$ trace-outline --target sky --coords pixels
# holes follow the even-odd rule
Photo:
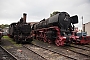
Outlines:
[[[78,15],[78,17],[79,23],[77,24],[75,24],[75,26],[81,28],[82,26],[82,21],[81,17],[83,16],[83,22],[84,24],[90,22],[90,0],[0,0],[0,24],[10,24],[14,22],[18,22],[22,16],[24,14],[22,13],[27,13],[27,22],[38,22],[44,18],[46,19],[50,17],[50,15],[53,11],[66,12],[70,14],[70,16]]]

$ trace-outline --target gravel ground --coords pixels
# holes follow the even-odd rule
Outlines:
[[[1,48],[1,45],[0,48],[0,60],[9,60],[7,59],[12,60],[16,60],[14,58]]]
[[[22,45],[17,45],[19,44],[12,43],[9,41],[3,38],[1,44],[3,47],[4,47],[10,52],[18,58],[18,60],[44,60],[44,59],[32,52],[22,47]],[[8,60],[9,60],[9,59],[8,58]]]
[[[74,58],[78,60],[90,60],[90,57],[85,56],[80,54],[75,53],[67,49],[65,49],[62,47],[57,47],[57,46],[53,44],[43,43],[42,41],[34,40],[33,43],[34,44],[40,45],[49,49],[52,50],[59,52],[62,54],[63,54],[70,57]],[[77,50],[78,52],[85,53],[85,52],[88,53],[85,51],[81,52],[83,51],[81,50],[74,49]],[[74,48],[70,48],[69,46],[69,49],[73,49]],[[90,52],[89,50],[88,55]],[[67,48],[68,48],[68,47],[64,47]]]
[[[72,59],[65,57],[59,54],[53,52],[46,49],[43,49],[43,48],[32,45],[28,45],[30,44],[26,45],[25,46],[31,50],[32,50],[38,54],[44,57],[45,59],[50,60],[72,60]]]
[[[11,41],[7,40],[3,38],[2,39],[1,45],[4,47],[13,54],[20,60],[44,60],[44,59],[34,53],[30,51],[25,48],[23,48],[21,44],[16,44]],[[69,49],[65,49],[61,47],[57,47],[56,45],[52,44],[45,43],[41,41],[35,40],[31,43],[35,44],[40,45],[47,48],[52,49],[52,50],[60,52],[60,53],[70,57],[74,58],[78,60],[90,60],[90,56],[89,58],[86,56],[81,55],[68,50]],[[61,59],[57,59],[59,60],[63,60],[62,57]],[[83,51],[79,50],[77,50],[81,52]],[[90,53],[89,51],[88,54]],[[71,47],[70,49],[72,49]],[[65,60],[67,60],[66,58]],[[75,50],[75,49],[74,48],[74,50]],[[84,52],[85,54],[85,51]],[[42,52],[41,51],[41,53],[42,53]],[[47,54],[46,53],[46,55],[47,55]]]
[[[90,47],[85,47],[85,45],[73,45],[75,44],[71,45],[72,46],[80,48],[87,51],[90,51]],[[89,44],[88,46],[90,46]]]

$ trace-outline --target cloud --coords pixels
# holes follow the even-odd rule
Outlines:
[[[39,21],[43,19],[44,18],[48,18],[53,11],[60,11],[60,12],[64,11],[68,12],[71,16],[76,15],[78,15],[79,19],[79,23],[77,24],[76,25],[76,26],[81,27],[81,22],[82,22],[81,18],[83,15],[84,19],[83,18],[84,22],[85,23],[86,23],[90,21],[89,18],[90,20],[90,7],[89,9],[90,5],[90,0],[0,0],[0,24],[6,24],[6,20],[7,21],[10,21],[8,22],[7,23],[7,24],[11,24],[10,23],[19,21],[19,20],[22,16],[22,15],[24,12],[27,13],[27,22]]]

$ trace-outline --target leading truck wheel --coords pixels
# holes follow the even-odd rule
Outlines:
[[[64,46],[64,41],[60,40],[55,40],[55,44],[58,46]]]
[[[43,41],[46,42],[47,42],[47,39],[45,34],[44,33],[44,37]]]
[[[50,43],[51,45],[52,41],[48,39],[48,43]]]

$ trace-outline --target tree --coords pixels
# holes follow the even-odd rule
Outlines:
[[[4,25],[5,27],[9,27],[9,25],[7,24]]]
[[[54,11],[54,12],[50,14],[50,18],[51,17],[61,12],[57,11]]]
[[[9,27],[9,25],[7,24],[3,25],[5,24],[1,24],[0,27],[0,28],[4,29],[2,28]]]
[[[4,24],[2,24],[1,26],[2,30],[4,28]]]

